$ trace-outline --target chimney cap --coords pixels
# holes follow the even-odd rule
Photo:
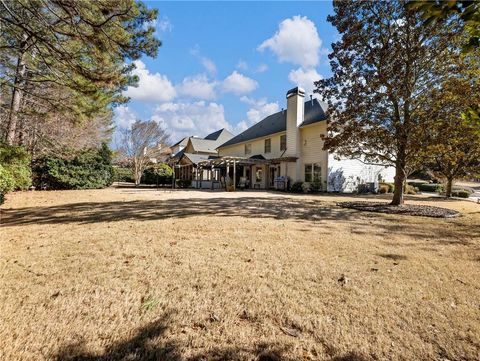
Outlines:
[[[287,91],[286,97],[288,98],[293,95],[298,95],[304,97],[305,95],[305,90],[303,88],[299,87],[296,87]]]

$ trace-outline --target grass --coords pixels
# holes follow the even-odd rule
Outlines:
[[[169,192],[152,190],[107,189],[95,191],[28,192],[10,195],[2,209],[0,255],[0,360],[9,360],[310,360],[430,359],[475,360],[480,354],[480,206],[472,202],[411,196],[409,203],[445,206],[463,212],[456,220],[364,213],[335,206],[336,202],[362,198],[343,196],[303,196],[258,192],[219,193],[190,191]]]

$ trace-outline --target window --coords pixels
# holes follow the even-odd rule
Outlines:
[[[314,164],[305,164],[305,182],[321,182],[321,168],[320,164],[316,163]]]
[[[251,154],[251,144],[245,144],[245,155]]]
[[[287,146],[287,142],[286,135],[281,135],[280,140],[280,150],[282,151],[286,150]]]
[[[269,138],[267,139],[265,139],[264,153],[270,153],[271,151],[271,139]]]
[[[305,164],[305,182],[312,182],[313,177],[312,170],[312,164]]]
[[[320,164],[316,163],[313,166],[313,181],[316,182],[321,182],[321,168]]]
[[[255,174],[256,182],[261,182],[263,178],[263,170],[261,168],[257,168]]]

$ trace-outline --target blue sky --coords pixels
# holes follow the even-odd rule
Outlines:
[[[327,57],[331,43],[337,38],[337,32],[326,20],[327,15],[332,12],[331,2],[147,2],[147,6],[158,8],[159,15],[155,25],[157,37],[163,42],[156,58],[143,57],[137,64],[136,74],[140,77],[139,87],[127,89],[126,94],[132,98],[127,105],[116,108],[114,120],[118,128],[127,127],[136,119],[154,119],[163,125],[171,135],[171,142],[190,135],[204,136],[224,126],[236,134],[286,105],[285,96],[287,89],[300,85],[310,94],[313,88],[313,81],[331,75]]]

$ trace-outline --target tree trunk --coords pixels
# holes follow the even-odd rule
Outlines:
[[[403,205],[404,203],[404,192],[405,174],[403,170],[397,167],[395,176],[394,181],[394,193],[391,205]]]
[[[446,197],[450,198],[452,194],[453,182],[453,178],[449,178],[448,180],[447,178],[446,191]]]
[[[14,82],[12,93],[12,97],[9,111],[8,126],[6,136],[6,142],[10,145],[14,144],[17,132],[18,114],[20,110],[20,106],[22,98],[23,93],[20,86],[23,81],[24,76],[26,71],[26,65],[24,59],[24,52],[22,52],[17,59],[17,63]]]

